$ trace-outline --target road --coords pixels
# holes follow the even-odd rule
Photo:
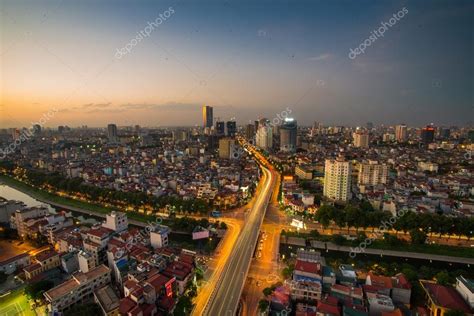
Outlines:
[[[223,271],[204,311],[203,315],[234,315],[237,310],[239,300],[242,292],[253,255],[266,209],[272,193],[275,180],[275,175],[268,169],[262,166],[264,183],[261,191],[258,195],[252,208],[246,217],[243,228],[230,256],[227,261]]]

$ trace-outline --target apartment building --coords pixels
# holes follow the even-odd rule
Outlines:
[[[341,156],[336,159],[327,159],[325,162],[324,191],[323,189],[324,196],[330,199],[338,201],[346,201],[350,200],[352,196],[351,191],[351,164],[349,161],[345,161]]]
[[[48,303],[49,310],[55,312],[61,312],[73,306],[74,304],[86,302],[93,298],[94,291],[107,285],[110,283],[110,269],[104,265],[101,265],[85,273],[80,272],[73,275],[71,279],[45,292],[44,295]]]

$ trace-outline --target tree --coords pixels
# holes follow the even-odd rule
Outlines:
[[[462,316],[466,314],[463,311],[459,310],[449,310],[443,314],[446,316]]]
[[[193,307],[192,301],[188,296],[184,295],[179,298],[178,302],[174,311],[173,315],[178,316],[182,316],[189,315],[189,314]]]
[[[259,301],[258,306],[260,312],[264,312],[267,311],[269,304],[269,302],[267,300],[263,299]]]
[[[294,264],[289,264],[288,267],[285,267],[282,272],[283,277],[286,279],[292,276],[295,266]]]
[[[47,280],[43,280],[38,282],[30,284],[25,288],[25,293],[33,299],[39,299],[43,298],[43,293],[47,291],[52,288],[54,285],[53,281]]]
[[[410,232],[411,240],[413,244],[423,244],[426,242],[427,236],[425,232],[421,231],[418,229],[411,229]]]
[[[2,271],[0,271],[0,284],[2,284],[7,280],[8,276]]]
[[[452,280],[451,279],[450,275],[445,271],[439,271],[435,276],[435,278],[437,282],[437,284],[443,285],[445,286],[450,284]]]
[[[64,313],[64,316],[83,316],[98,315],[102,314],[102,312],[99,306],[95,303],[90,303],[86,304],[83,304],[75,305],[69,310]]]
[[[391,246],[397,246],[401,244],[401,240],[397,238],[398,237],[392,235],[388,233],[384,233],[384,239],[387,244]]]
[[[266,287],[268,288],[264,288],[263,291],[262,291],[265,296],[269,296],[273,293],[273,289],[270,287]]]
[[[336,245],[340,245],[344,244],[345,240],[346,242],[346,237],[345,239],[342,235],[336,234],[332,236],[332,240]]]

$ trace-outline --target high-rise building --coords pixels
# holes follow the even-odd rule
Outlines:
[[[216,134],[220,136],[226,135],[225,134],[225,122],[223,121],[217,121],[216,124]]]
[[[33,128],[33,134],[36,135],[42,134],[41,133],[41,129],[42,131],[41,125],[37,124],[34,124],[32,130]]]
[[[323,192],[325,197],[333,200],[340,201],[346,201],[350,200],[352,196],[351,191],[351,163],[347,161],[342,157],[338,157],[337,159],[327,159],[325,162],[324,187]]]
[[[235,139],[229,138],[221,138],[219,141],[219,157],[222,159],[226,159],[237,158],[235,155],[234,157],[236,145],[235,143]]]
[[[421,142],[425,144],[428,144],[433,142],[434,141],[434,137],[435,131],[434,127],[430,125],[427,126],[421,130]]]
[[[439,137],[442,139],[446,140],[450,138],[450,129],[448,128],[440,128],[439,131]]]
[[[370,161],[360,163],[359,166],[358,180],[358,184],[368,185],[375,186],[379,184],[386,184],[388,176],[388,166],[385,164],[381,164],[376,161],[368,160]]]
[[[227,129],[227,136],[231,137],[235,137],[237,130],[236,122],[234,121],[227,121],[226,125]]]
[[[297,143],[297,121],[292,118],[285,118],[280,128],[280,151],[287,152],[295,152]]]
[[[369,130],[373,129],[374,125],[373,122],[367,122],[366,124],[366,128]]]
[[[202,111],[203,127],[206,128],[211,128],[213,125],[213,108],[210,106],[204,106],[202,107]]]
[[[357,130],[357,131],[353,133],[353,143],[355,147],[362,148],[368,148],[369,146],[369,135],[367,131],[361,130]]]
[[[407,126],[404,124],[400,124],[402,125],[397,125],[395,128],[395,138],[397,142],[406,142],[406,141],[408,137],[407,130]]]
[[[118,138],[117,127],[115,124],[108,124],[107,134],[108,140],[110,143],[114,143],[118,142]]]
[[[253,140],[255,136],[255,125],[251,124],[247,124],[245,128],[245,136],[247,140]]]
[[[270,124],[270,121],[266,119],[261,119],[258,124],[258,129],[256,135],[256,145],[262,149],[267,150],[271,149],[273,145],[273,139],[272,128]]]

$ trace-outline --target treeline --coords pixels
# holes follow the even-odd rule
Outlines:
[[[206,201],[198,199],[193,199],[185,200],[177,196],[170,196],[168,195],[159,197],[142,192],[127,192],[111,189],[99,187],[84,183],[83,178],[67,178],[58,173],[54,173],[48,174],[32,170],[26,170],[26,176],[29,182],[35,186],[39,186],[47,185],[58,191],[64,191],[70,194],[80,193],[92,201],[100,201],[104,203],[109,203],[116,206],[118,201],[122,206],[129,205],[136,207],[149,207],[153,209],[159,209],[168,206],[172,206],[177,211],[183,211],[205,213],[210,210],[210,206]]]
[[[366,229],[370,227],[388,229],[392,228],[399,231],[409,232],[415,229],[421,229],[426,233],[430,233],[454,235],[463,235],[469,238],[473,237],[474,227],[474,218],[451,217],[435,213],[415,213],[408,210],[399,216],[394,216],[389,212],[369,210],[347,204],[343,209],[328,205],[321,206],[313,218],[320,222],[324,227],[328,227],[332,222],[340,227],[355,228],[355,229],[362,228]]]

